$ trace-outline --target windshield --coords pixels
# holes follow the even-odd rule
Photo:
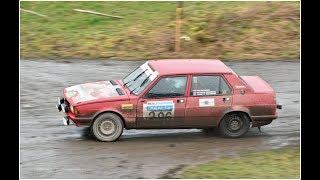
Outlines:
[[[131,94],[138,95],[157,77],[158,73],[157,71],[153,71],[148,64],[148,62],[146,62],[124,78],[123,80],[124,86],[128,88]]]
[[[136,77],[143,72],[143,68],[142,70],[139,66],[138,68],[133,71],[133,72],[129,74],[123,79],[123,83],[125,84],[129,82],[135,78]]]

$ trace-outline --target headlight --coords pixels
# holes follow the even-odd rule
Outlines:
[[[73,114],[78,115],[79,114],[79,110],[75,107],[73,107],[70,103],[70,109]]]
[[[70,106],[70,109],[73,114],[74,112],[74,108],[71,104]]]

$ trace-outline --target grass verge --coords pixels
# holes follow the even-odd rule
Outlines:
[[[295,145],[293,146],[288,146],[283,148],[258,152],[242,154],[237,158],[231,158],[225,157],[214,161],[199,165],[190,169],[188,169],[177,176],[177,178],[184,178],[188,179],[190,178],[195,179],[199,178],[218,179],[240,178],[253,179],[267,179],[271,178],[280,179],[300,179],[300,146]]]
[[[20,42],[21,58],[38,58],[61,59],[77,58],[82,59],[97,59],[104,58],[133,60],[138,59],[169,58],[217,58],[224,60],[291,59],[300,59],[300,2],[184,2],[182,25],[181,35],[191,37],[190,41],[182,39],[180,52],[174,52],[175,20],[176,2],[117,2],[113,1],[99,2],[64,2],[44,1],[32,2],[20,1],[21,8],[34,11],[49,16],[46,18],[21,11],[20,16]],[[73,9],[83,9],[125,17],[121,19],[77,12]]]

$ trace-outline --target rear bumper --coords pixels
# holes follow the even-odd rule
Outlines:
[[[259,116],[251,116],[252,122],[252,127],[257,127],[267,125],[271,123],[275,118],[276,120],[278,116],[276,113],[275,115],[271,115]]]
[[[277,109],[282,109],[282,105],[281,104],[277,104]]]

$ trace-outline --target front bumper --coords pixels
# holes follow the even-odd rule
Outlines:
[[[63,117],[63,124],[67,126],[68,125],[70,125],[70,120],[68,116],[64,116],[66,117]]]
[[[76,117],[71,111],[69,107],[69,102],[64,99],[63,97],[59,97],[58,99],[58,103],[56,104],[56,108],[58,111],[63,113],[63,120],[62,120],[64,125],[68,125],[73,124],[77,126],[90,126],[92,121],[92,117]]]
[[[61,111],[65,113],[69,112],[69,108],[68,104],[67,104],[65,99],[63,97],[59,97],[58,100],[58,105],[57,103],[56,107],[59,113]]]
[[[70,114],[70,110],[69,106],[67,102],[63,97],[59,97],[58,99],[58,103],[56,105],[56,110],[57,108],[58,112],[62,112],[64,116],[62,120],[64,125],[68,125],[73,124],[77,125],[77,124],[73,119],[72,120],[68,114]]]

